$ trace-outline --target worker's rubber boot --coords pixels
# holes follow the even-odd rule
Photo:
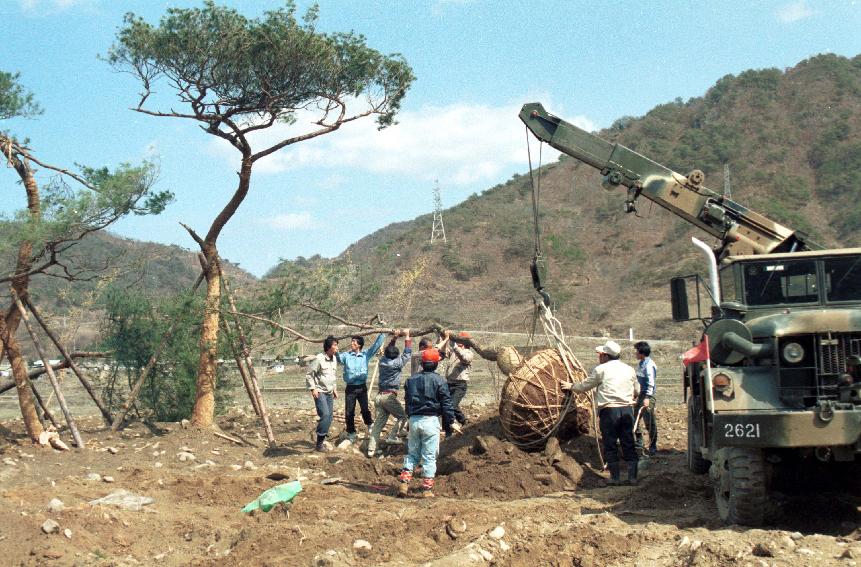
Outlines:
[[[620,466],[618,461],[612,463],[608,463],[608,468],[610,472],[610,478],[606,482],[606,486],[617,486],[621,484],[620,475]]]
[[[638,485],[638,461],[628,461],[628,479],[627,484],[633,486]]]
[[[433,492],[434,484],[434,478],[423,478],[422,481],[422,496],[425,498],[432,498],[435,496]]]
[[[412,479],[412,472],[406,469],[402,469],[399,476],[399,481],[400,483],[397,496],[401,498],[408,496],[409,492],[409,485]]]

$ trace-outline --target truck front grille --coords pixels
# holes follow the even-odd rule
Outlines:
[[[815,339],[817,354],[816,365],[819,378],[836,377],[846,372],[846,361],[849,356],[856,355],[861,355],[861,334],[845,334],[830,333],[817,335]]]

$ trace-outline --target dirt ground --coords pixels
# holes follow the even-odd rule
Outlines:
[[[113,435],[95,418],[78,421],[87,449],[62,452],[33,446],[23,437],[19,420],[3,422],[0,437],[0,563],[7,565],[418,565],[542,565],[565,566],[645,565],[855,565],[861,557],[858,498],[829,485],[817,493],[781,495],[775,522],[765,530],[722,526],[718,519],[706,476],[695,476],[685,468],[685,406],[673,405],[659,408],[660,439],[658,455],[643,461],[639,486],[605,487],[592,436],[580,436],[539,452],[524,452],[503,439],[493,406],[470,406],[471,421],[462,434],[443,441],[435,499],[394,497],[404,448],[387,445],[385,456],[369,459],[350,445],[323,454],[312,451],[313,413],[306,408],[280,408],[271,415],[279,449],[266,451],[256,417],[236,408],[217,420],[223,432],[254,444],[235,444],[211,433],[172,423],[150,427],[137,423]],[[298,479],[303,488],[290,504],[248,514],[239,510],[271,486]],[[154,500],[137,511],[89,503],[120,489]]]

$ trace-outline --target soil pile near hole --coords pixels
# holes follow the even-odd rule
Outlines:
[[[512,500],[562,491],[576,491],[580,486],[591,487],[602,485],[603,480],[593,469],[601,470],[594,438],[580,435],[560,444],[558,438],[552,438],[544,448],[533,450],[522,449],[505,439],[499,419],[490,408],[486,408],[465,427],[463,433],[442,439],[437,465],[435,493],[442,496],[463,497],[489,497],[499,500]],[[368,459],[363,457],[364,444],[359,444],[354,454],[344,455],[340,450],[325,457],[327,474],[369,491],[393,494],[397,486],[396,478],[402,466],[405,446],[386,446],[384,458]],[[571,426],[569,432],[576,432],[576,427]]]

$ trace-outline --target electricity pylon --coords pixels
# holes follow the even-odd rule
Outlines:
[[[434,212],[431,239],[431,244],[438,240],[442,240],[445,244],[447,241],[442,216],[442,207],[440,189],[438,181],[437,179],[433,190],[434,206]]]

